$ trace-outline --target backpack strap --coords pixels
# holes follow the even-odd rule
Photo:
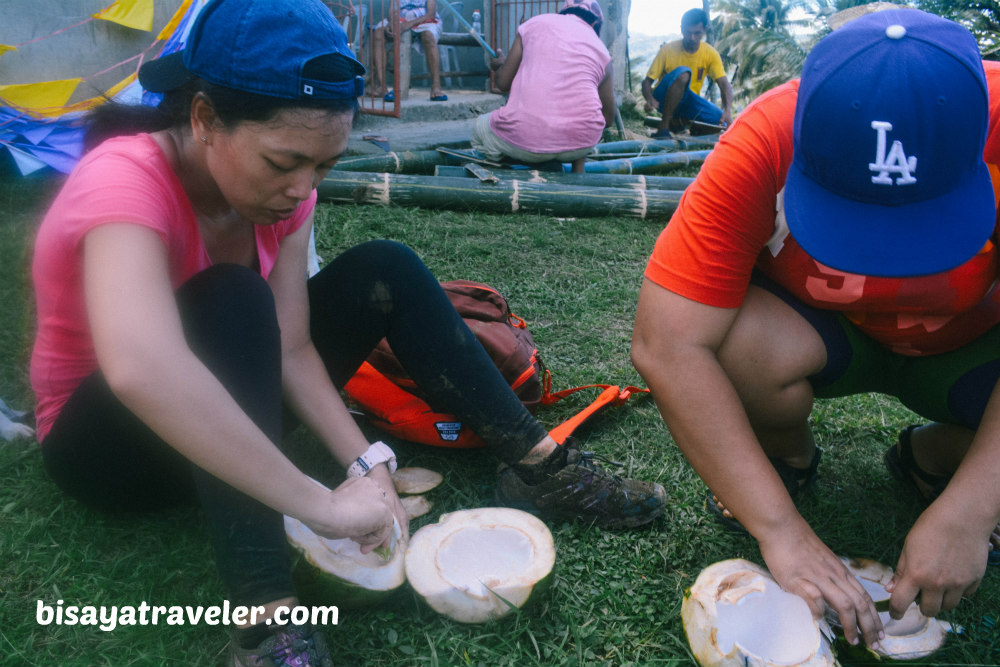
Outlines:
[[[628,386],[623,389],[616,385],[598,384],[585,385],[566,389],[556,392],[551,392],[551,373],[547,368],[543,368],[542,376],[543,388],[542,405],[551,405],[579,391],[592,388],[599,388],[603,391],[586,407],[548,432],[555,442],[561,445],[579,426],[606,407],[623,405],[634,394],[648,394],[650,389]]]

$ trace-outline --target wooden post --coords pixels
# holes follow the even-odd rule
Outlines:
[[[399,36],[399,65],[398,70],[395,75],[396,81],[396,94],[400,100],[407,100],[410,88],[412,43],[412,30],[408,30]]]

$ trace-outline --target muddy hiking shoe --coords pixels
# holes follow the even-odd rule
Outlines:
[[[234,667],[332,667],[333,663],[325,639],[311,626],[290,625],[274,626],[270,634],[259,644],[252,648],[243,648],[233,639],[230,663]]]
[[[510,466],[502,463],[499,469],[495,497],[498,504],[526,511],[546,519],[564,519],[590,522],[599,527],[612,530],[637,527],[651,522],[664,511],[666,503],[665,489],[658,484],[627,479],[605,471],[596,461],[593,452],[581,452],[571,438],[565,443],[565,465],[534,484],[529,484]],[[611,462],[616,467],[622,465]]]

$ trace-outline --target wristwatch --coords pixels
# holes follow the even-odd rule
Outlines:
[[[394,473],[397,468],[397,462],[394,452],[384,443],[379,441],[370,445],[366,452],[355,460],[347,470],[347,477],[363,477],[375,466],[381,463],[386,463],[390,473]]]

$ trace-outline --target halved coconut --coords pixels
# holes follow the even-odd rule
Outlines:
[[[732,559],[713,564],[701,572],[694,584],[686,593],[682,606],[682,621],[694,656],[703,667],[729,666],[733,667],[783,665],[802,667],[829,667],[838,664],[832,653],[829,627],[823,619],[815,620],[806,602],[798,596],[783,591],[766,570],[751,562],[740,559]]]
[[[356,608],[374,605],[400,587],[405,582],[404,551],[400,544],[401,533],[398,523],[394,523],[390,549],[387,557],[374,552],[362,555],[359,544],[348,538],[334,540],[320,537],[299,520],[285,515],[284,522],[287,539],[296,552],[293,575],[297,590],[303,599],[318,604],[331,604],[343,608]]]
[[[398,494],[412,495],[424,493],[438,486],[443,481],[443,477],[440,473],[419,467],[404,467],[396,470],[391,476],[395,488]]]
[[[404,496],[399,499],[409,519],[411,520],[429,513],[432,507],[432,503],[426,499],[424,495],[414,495],[410,496]]]
[[[442,514],[437,523],[424,526],[413,535],[406,553],[406,575],[413,589],[435,610],[459,622],[478,623],[502,617],[536,597],[549,581],[555,559],[555,549],[550,531],[539,519],[523,511],[507,508],[482,508]]]
[[[923,658],[940,649],[952,627],[950,623],[925,616],[920,612],[918,605],[914,601],[907,609],[903,617],[898,620],[892,619],[888,611],[878,612],[885,630],[885,638],[880,641],[880,649],[875,653],[896,660],[909,660]],[[884,589],[893,577],[893,569],[878,562],[867,559],[850,559],[842,558],[843,562],[859,581],[874,601],[878,603],[890,599],[890,593]],[[836,615],[831,613],[831,622],[837,623]]]

